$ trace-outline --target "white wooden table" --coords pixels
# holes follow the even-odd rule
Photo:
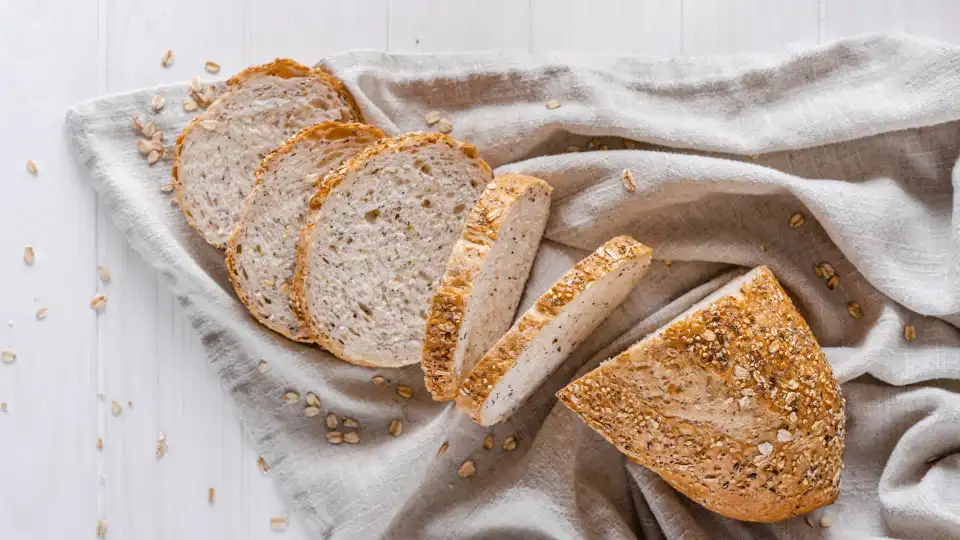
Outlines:
[[[235,410],[203,357],[201,346],[156,272],[140,260],[112,225],[74,163],[64,133],[64,111],[71,104],[101,95],[188,79],[202,72],[206,59],[221,63],[224,75],[284,55],[310,64],[325,55],[352,48],[423,52],[505,49],[528,51],[569,50],[653,56],[751,51],[780,52],[860,33],[899,31],[960,43],[960,2],[953,0],[529,0],[453,1],[449,0],[0,0],[0,295],[0,348],[15,349],[17,360],[0,366],[0,446],[0,540],[93,539],[98,519],[108,519],[110,539],[216,539],[307,538],[294,515],[285,533],[271,532],[270,517],[288,514],[282,498],[256,464],[257,453],[245,436]],[[88,304],[98,290],[108,295],[108,307],[98,317]],[[169,449],[162,461],[154,457],[158,432],[166,433]],[[28,267],[21,258],[26,244],[36,247],[36,263]],[[159,61],[168,47],[175,52],[175,64],[164,70]],[[108,285],[98,281],[97,265],[108,267],[114,276]],[[29,158],[40,166],[36,178],[25,170]],[[45,321],[34,318],[41,306],[50,309]],[[123,406],[119,417],[110,410],[114,399]],[[209,487],[216,488],[216,503],[207,502]]]

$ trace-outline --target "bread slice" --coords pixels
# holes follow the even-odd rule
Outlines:
[[[456,402],[458,407],[482,425],[489,426],[505,420],[518,408],[590,333],[617,308],[634,288],[648,267],[652,253],[650,248],[627,236],[621,236],[609,240],[594,252],[579,262],[545,293],[537,301],[486,354],[463,381]]]
[[[587,424],[632,459],[657,473],[677,490],[708,509],[728,517],[747,521],[772,522],[797,516],[833,502],[838,495],[845,433],[844,399],[814,335],[768,268],[759,267],[716,292],[652,335],[560,390],[560,401],[580,416]]]
[[[440,286],[433,298],[427,325],[421,365],[425,374],[426,386],[436,400],[453,400],[456,396],[460,380],[510,327],[533,263],[548,218],[552,188],[544,181],[533,177],[514,174],[507,174],[496,178],[486,189],[469,215],[461,236],[454,247]]]
[[[424,330],[431,299],[438,286],[453,246],[459,237],[467,216],[482,190],[493,179],[490,167],[479,157],[475,147],[445,135],[413,133],[382,141],[347,161],[339,170],[327,176],[311,202],[312,212],[298,242],[297,273],[294,282],[294,306],[305,322],[312,339],[343,360],[357,364],[384,367],[397,367],[420,362],[424,338]]]
[[[385,136],[379,128],[363,124],[345,124],[337,122],[326,122],[306,128],[266,157],[256,172],[256,185],[245,200],[242,216],[227,249],[226,262],[229,275],[239,298],[262,324],[293,340],[309,342],[309,336],[291,306],[288,289],[295,270],[297,240],[305,222],[311,196],[316,193],[322,178],[328,173],[339,168],[344,161]]]
[[[188,125],[178,137],[174,153],[173,179],[179,202],[188,222],[209,243],[219,248],[225,247],[240,217],[243,201],[255,184],[255,171],[268,153],[304,128],[323,121],[362,122],[362,117],[353,99],[343,84],[325,72],[308,68],[290,60],[278,59],[271,63],[247,69],[227,81],[226,92]]]

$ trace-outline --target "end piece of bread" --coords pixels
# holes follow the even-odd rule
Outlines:
[[[346,160],[385,136],[379,128],[363,124],[345,124],[337,122],[324,122],[303,130],[265,158],[256,173],[256,185],[244,202],[243,214],[227,248],[226,262],[230,278],[239,298],[262,324],[291,339],[298,341],[309,341],[309,336],[290,304],[289,289],[296,265],[296,245],[308,211],[310,199],[327,173],[338,169]]]
[[[461,236],[454,247],[440,286],[433,298],[427,325],[421,365],[424,371],[426,386],[436,400],[451,400],[456,397],[460,380],[510,327],[536,255],[549,213],[552,188],[541,179],[517,174],[507,174],[496,178],[486,189],[469,215]]]
[[[620,236],[610,240],[578,263],[545,293],[536,302],[487,353],[463,381],[456,402],[458,407],[481,425],[489,426],[507,419],[577,347],[624,301],[646,271],[652,255],[650,248],[627,236]]]
[[[725,286],[658,331],[557,392],[561,402],[627,456],[656,473],[687,497],[719,514],[744,521],[773,522],[803,514],[832,503],[838,496],[845,428],[844,402],[838,385],[811,330],[768,268],[760,267]]]
[[[360,365],[394,367],[418,363],[421,358],[425,325],[431,300],[441,280],[453,246],[461,234],[466,218],[482,190],[493,178],[490,167],[479,157],[476,147],[445,135],[414,133],[380,141],[346,162],[339,170],[327,176],[311,202],[312,211],[298,241],[297,272],[294,282],[293,307],[301,314],[313,340],[343,360]]]
[[[226,92],[188,125],[177,139],[174,155],[173,178],[179,202],[188,222],[210,244],[219,248],[225,247],[240,217],[243,201],[256,183],[255,171],[267,154],[304,128],[325,121],[362,122],[360,111],[344,85],[328,73],[301,65],[291,60],[278,59],[268,64],[249,68],[227,81]]]

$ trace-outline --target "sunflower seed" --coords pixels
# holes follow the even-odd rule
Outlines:
[[[93,298],[90,303],[91,308],[97,311],[99,311],[105,308],[107,299],[103,293],[97,293]]]
[[[389,434],[394,437],[398,437],[402,432],[402,421],[398,419],[395,419],[390,422],[388,429]]]
[[[165,52],[161,60],[162,67],[166,68],[173,64],[174,54],[172,50],[168,49]]]
[[[117,417],[121,415],[122,413],[122,408],[121,404],[117,401],[113,400],[111,404],[111,409],[113,416]]]
[[[636,186],[633,179],[632,172],[628,169],[624,169],[621,180],[624,186],[628,192],[633,193],[636,191]]]
[[[475,463],[471,460],[467,460],[459,467],[458,472],[458,476],[461,478],[467,478],[475,476],[476,470]]]
[[[216,492],[215,488],[211,487],[208,490],[208,502],[211,506],[215,503]]]
[[[445,453],[449,447],[449,444],[445,441],[440,447],[438,450],[437,455],[439,457],[445,454]]]
[[[35,316],[36,316],[36,320],[41,321],[45,319],[46,319],[49,310],[45,307],[42,307],[37,309]]]
[[[98,272],[99,280],[104,283],[108,283],[112,280],[112,275],[109,269],[102,265],[98,265]]]
[[[321,411],[318,407],[308,406],[304,408],[304,415],[307,417],[315,417],[319,415]]]
[[[326,417],[326,425],[328,429],[333,430],[337,428],[339,423],[338,418],[336,414],[331,412]]]
[[[349,432],[344,434],[343,435],[343,442],[350,444],[356,444],[360,442],[360,437],[358,433],[354,432]]]
[[[452,132],[453,128],[452,121],[446,118],[442,118],[436,123],[437,130],[441,133],[448,134]]]
[[[258,367],[259,372],[262,374],[266,373],[268,370],[268,365],[266,361],[264,360],[260,360]]]
[[[830,290],[834,290],[838,287],[839,281],[839,275],[835,275],[833,276],[827,280],[826,285],[829,291]]]
[[[270,467],[262,456],[258,456],[257,463],[258,466],[262,473],[266,473],[269,471]]]
[[[410,399],[414,397],[414,393],[413,389],[409,386],[405,385],[398,385],[396,389],[396,393],[400,396],[406,399]]]
[[[35,261],[35,247],[28,245],[24,247],[23,258],[24,262],[28,265],[33,265]]]
[[[386,379],[382,376],[378,375],[373,377],[371,379],[374,384],[379,386],[384,384]]]
[[[37,176],[39,171],[37,163],[33,160],[28,160],[26,164],[26,170],[32,175]]]
[[[442,114],[438,111],[434,110],[427,113],[424,117],[425,122],[428,126],[432,126],[438,123],[442,118]]]
[[[165,98],[159,95],[153,95],[151,102],[151,106],[154,113],[160,112],[163,108],[165,104]]]
[[[183,110],[187,112],[191,112],[196,111],[199,107],[198,103],[194,99],[190,98],[186,98],[183,104]]]
[[[141,132],[143,136],[148,138],[152,137],[156,130],[156,126],[155,122],[151,120],[145,125],[143,127]]]
[[[904,338],[908,341],[912,341],[916,339],[916,330],[914,326],[910,325],[905,325],[903,331]]]
[[[494,434],[493,436],[492,434],[487,436],[484,440],[482,445],[484,450],[489,450],[493,447],[494,439]]]
[[[221,68],[219,64],[215,62],[211,61],[207,61],[204,65],[205,70],[210,73],[215,74],[219,72]]]
[[[503,443],[503,449],[506,451],[512,451],[516,449],[517,443],[515,437],[511,436],[505,439]]]
[[[98,520],[96,527],[96,533],[97,537],[104,538],[107,536],[108,528],[108,520]]]
[[[161,151],[154,150],[149,153],[147,157],[147,161],[148,165],[152,166],[156,164],[160,160],[162,156]]]
[[[284,530],[288,527],[289,523],[289,518],[285,516],[276,516],[270,518],[270,525],[272,530]]]
[[[560,101],[556,100],[551,100],[546,103],[546,108],[549,109],[556,109],[560,107],[561,105]]]
[[[326,438],[328,443],[336,445],[342,444],[343,440],[343,433],[338,431],[331,431],[326,434]]]
[[[789,442],[793,440],[793,436],[792,433],[786,430],[780,429],[777,433],[777,438],[778,442]]]
[[[805,216],[801,213],[795,213],[790,217],[789,222],[789,226],[792,228],[798,228],[804,225],[805,221]]]
[[[2,359],[3,363],[9,364],[14,362],[17,358],[16,352],[11,349],[0,349],[0,359]]]
[[[858,320],[862,319],[863,315],[861,308],[857,302],[850,302],[847,306],[847,311],[851,317]]]

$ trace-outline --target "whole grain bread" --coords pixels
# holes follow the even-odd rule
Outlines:
[[[563,388],[558,394],[562,403],[579,415],[587,424],[637,463],[649,468],[683,494],[707,508],[725,516],[746,521],[772,522],[797,516],[833,502],[838,496],[845,428],[844,402],[838,385],[813,334],[769,269],[761,266],[713,294],[652,335]]]
[[[262,324],[293,340],[309,342],[309,336],[291,307],[289,288],[295,271],[297,239],[306,220],[310,199],[327,173],[339,168],[344,161],[385,136],[379,128],[363,124],[345,124],[338,122],[323,122],[303,130],[266,157],[256,172],[256,185],[245,200],[241,219],[230,240],[226,256],[228,272],[239,298]]]
[[[311,202],[312,210],[299,240],[293,302],[310,334],[311,339],[345,361],[368,366],[396,367],[417,363],[421,359],[425,325],[431,301],[443,274],[453,246],[459,237],[468,214],[484,187],[493,180],[490,167],[480,158],[475,147],[445,135],[414,133],[380,141],[349,160],[337,171],[327,175]]]
[[[610,240],[579,262],[545,293],[537,301],[486,354],[463,381],[456,401],[458,408],[486,427],[502,421],[511,415],[603,320],[624,301],[648,268],[652,252],[650,248],[627,236],[620,236]]]
[[[507,174],[495,178],[483,193],[468,217],[461,236],[455,245],[440,286],[433,298],[427,325],[421,365],[425,375],[426,386],[436,400],[453,400],[456,396],[460,380],[510,327],[533,263],[549,215],[551,188],[545,181],[530,176]]]
[[[173,177],[179,204],[189,223],[210,244],[219,248],[225,247],[240,217],[243,201],[255,184],[255,171],[267,154],[302,129],[324,121],[362,122],[360,111],[344,85],[328,73],[301,65],[291,60],[278,59],[271,63],[247,69],[228,80],[226,91],[200,115],[190,122],[177,139],[174,154]]]

